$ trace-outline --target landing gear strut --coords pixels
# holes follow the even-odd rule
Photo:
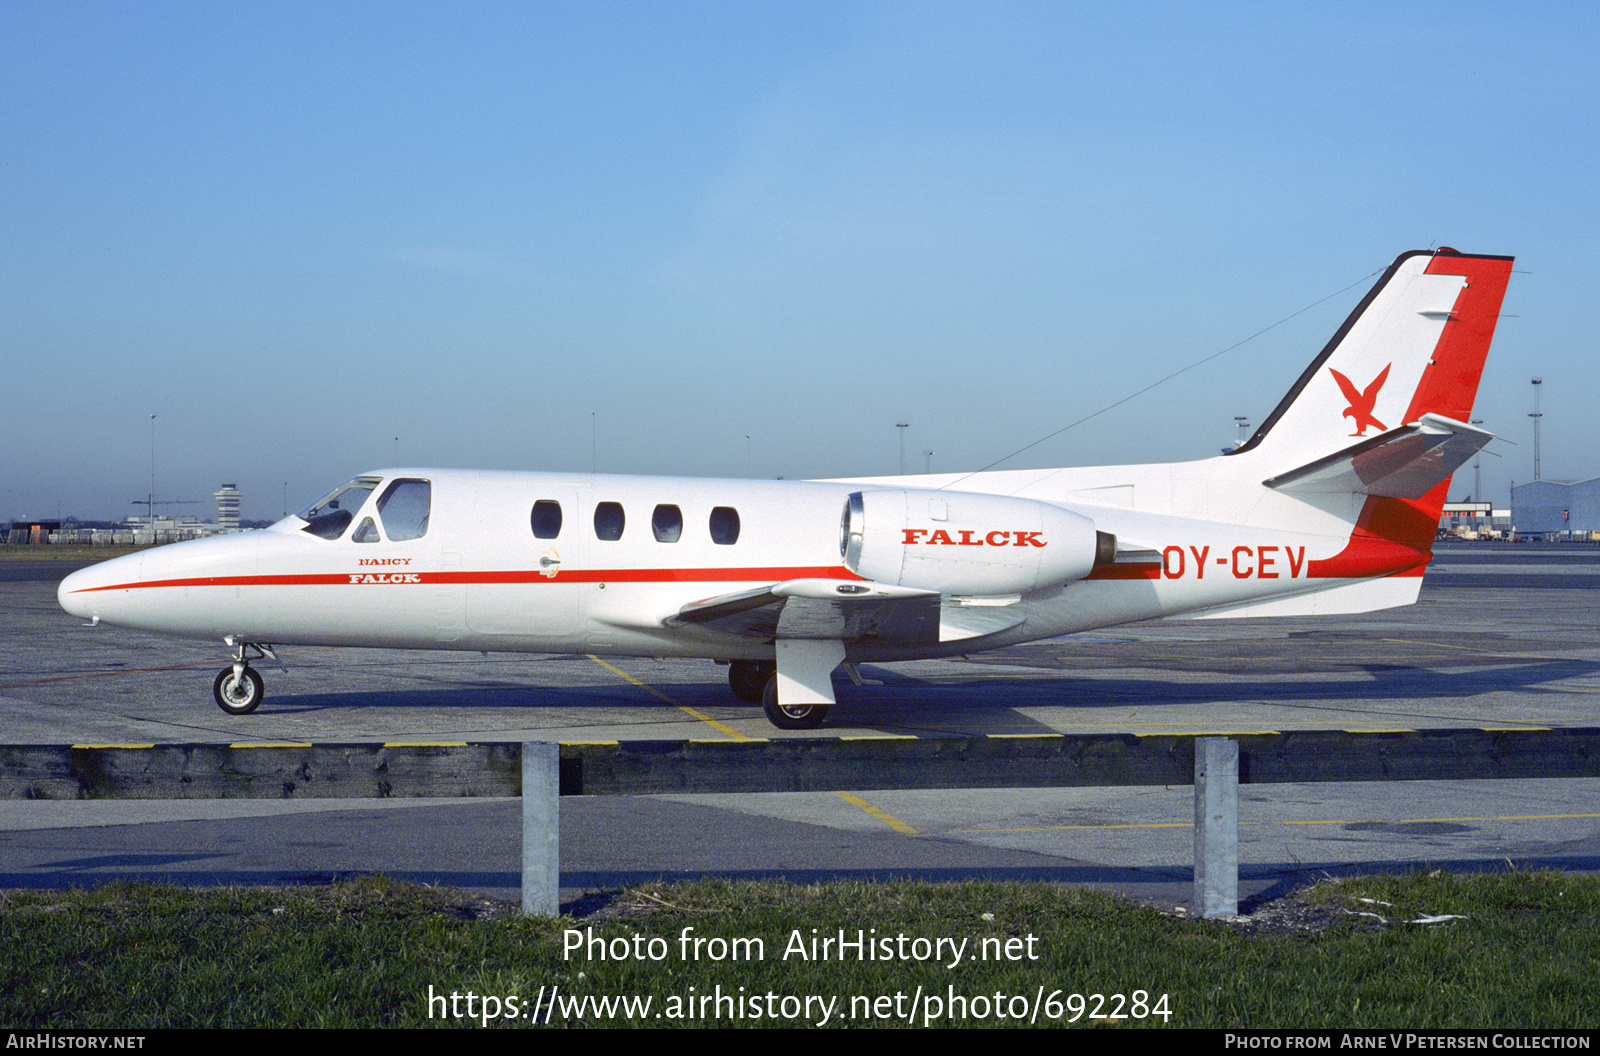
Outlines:
[[[234,662],[219,673],[214,683],[214,697],[219,707],[228,714],[241,716],[253,712],[264,698],[264,683],[260,674],[249,666],[249,660],[267,657],[283,665],[270,647],[227,638],[226,642],[234,648],[235,655]]]

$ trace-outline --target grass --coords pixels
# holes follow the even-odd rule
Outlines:
[[[5,893],[0,899],[0,1026],[8,1028],[503,1026],[543,1022],[571,1026],[765,1026],[826,1022],[834,1026],[977,1026],[1067,1023],[1103,1027],[1592,1027],[1600,975],[1593,955],[1600,921],[1600,879],[1544,871],[1461,877],[1435,872],[1324,883],[1244,923],[1184,920],[1102,893],[1046,885],[887,883],[799,885],[711,880],[633,887],[589,920],[530,918],[499,912],[474,896],[373,878],[319,888],[201,890],[116,884],[90,891]],[[842,933],[852,941],[862,932],[876,960],[811,945]],[[1100,1013],[1116,1011],[1113,995],[1124,994],[1121,1019],[1092,1018],[1094,1003],[1074,996],[1100,994]],[[965,942],[958,964],[950,946],[925,951],[913,939]],[[648,1009],[602,1004],[617,998],[650,1002]],[[1457,917],[1430,924],[1406,922],[1446,915]]]

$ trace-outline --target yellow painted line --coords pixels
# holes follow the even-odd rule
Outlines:
[[[1414,644],[1426,646],[1430,648],[1438,648],[1451,649],[1496,655],[1505,655],[1499,650],[1490,650],[1431,642],[1423,642],[1414,640],[1393,638],[1383,638],[1379,640],[1409,644]]]
[[[586,654],[589,659],[668,704],[678,708],[692,717],[709,725],[730,737],[740,740],[753,740],[753,739],[691,708],[680,703],[652,687],[592,654]]]
[[[899,832],[908,835],[918,835],[917,831],[911,826],[878,808],[857,796],[844,792],[834,793],[847,802],[860,808],[873,817]]]
[[[994,734],[984,735],[986,739],[998,740],[1003,739],[1025,739],[1029,738],[1048,739],[1053,739],[1057,736],[1053,734],[1019,733],[1013,734],[999,733]]]
[[[71,746],[74,749],[151,749],[156,746],[153,744],[75,744]]]
[[[1047,826],[1012,828],[992,828],[965,830],[951,830],[960,833],[1014,833],[1077,830],[1134,829],[1193,828],[1193,823],[1136,823]],[[1241,826],[1263,823],[1240,822]]]
[[[1269,735],[1279,735],[1282,731],[1274,730],[1202,730],[1183,733],[1166,732],[1162,733],[1134,733],[1133,736],[1142,737],[1183,736],[1206,737],[1223,737]]]

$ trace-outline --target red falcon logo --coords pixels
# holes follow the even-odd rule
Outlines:
[[[1356,429],[1352,436],[1361,437],[1369,425],[1382,432],[1387,427],[1372,414],[1378,394],[1385,382],[1392,364],[1388,364],[1365,390],[1360,390],[1343,374],[1337,370],[1328,368],[1350,405],[1343,411],[1343,416],[1352,418]]]

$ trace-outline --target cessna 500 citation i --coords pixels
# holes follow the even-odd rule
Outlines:
[[[1467,424],[1509,276],[1512,258],[1442,250],[1405,253],[1393,263],[1247,444],[1221,457],[1186,463],[800,482],[404,469],[365,473],[270,529],[163,546],[82,569],[61,582],[58,600],[69,613],[121,626],[225,642],[235,653],[215,680],[215,701],[231,715],[253,712],[263,697],[263,679],[250,663],[285,644],[696,657],[727,663],[732,690],[786,730],[817,726],[834,700],[832,670],[854,664],[951,656],[1152,618],[1258,617],[1362,612],[1416,601],[1451,473],[1493,437]]]

